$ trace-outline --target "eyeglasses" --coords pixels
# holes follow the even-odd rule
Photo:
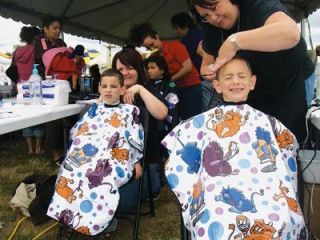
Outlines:
[[[210,9],[210,13],[204,14],[206,15],[201,16],[201,22],[204,23],[208,23],[209,21],[209,17],[215,12],[220,1],[218,0],[216,1],[215,1],[211,4],[206,6],[208,7],[206,7],[209,11]]]
[[[209,15],[207,14],[208,15],[201,16],[201,22],[204,23],[208,23],[209,21],[208,17],[209,19]]]

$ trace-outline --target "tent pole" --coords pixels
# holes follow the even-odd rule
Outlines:
[[[306,40],[306,23],[305,19],[302,19],[300,23],[301,31],[301,33],[302,37]]]

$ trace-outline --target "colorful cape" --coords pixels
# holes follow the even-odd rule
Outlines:
[[[99,233],[107,227],[117,208],[119,199],[118,188],[127,182],[132,176],[134,164],[142,157],[143,141],[143,129],[139,122],[139,109],[131,105],[121,104],[116,107],[108,107],[103,104],[94,104],[82,118],[70,131],[70,136],[72,142],[65,159],[60,169],[55,188],[55,192],[47,212],[49,216],[61,222],[70,228],[87,235],[94,235]]]
[[[165,166],[165,172],[170,186],[180,202],[185,226],[191,233],[192,239],[213,239],[217,240],[236,239],[307,239],[304,219],[296,197],[297,181],[297,168],[296,159],[298,144],[293,134],[276,119],[256,110],[248,105],[229,105],[217,107],[194,117],[182,123],[166,136],[162,143],[170,152],[169,159]]]

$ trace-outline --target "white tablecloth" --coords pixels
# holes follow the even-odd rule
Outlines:
[[[85,104],[72,104],[61,106],[39,105],[32,105],[16,104],[12,107],[12,111],[8,112],[0,112],[0,135],[10,132],[22,129],[28,127],[44,123],[70,116],[78,114],[85,108]]]

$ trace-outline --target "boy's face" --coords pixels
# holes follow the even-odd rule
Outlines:
[[[147,66],[147,71],[148,75],[151,80],[155,80],[163,78],[163,73],[164,71],[160,69],[159,69],[158,65],[154,62],[149,62]]]
[[[234,59],[222,67],[219,73],[217,80],[214,80],[213,84],[217,92],[222,94],[224,101],[237,102],[246,101],[248,96],[249,92],[254,89],[256,80],[256,76],[252,75],[252,74],[247,65],[243,60],[238,59]]]
[[[104,103],[111,104],[115,104],[120,101],[120,96],[124,94],[124,87],[121,87],[119,79],[113,76],[104,76],[103,78],[102,76],[99,86],[99,92],[102,97]]]

